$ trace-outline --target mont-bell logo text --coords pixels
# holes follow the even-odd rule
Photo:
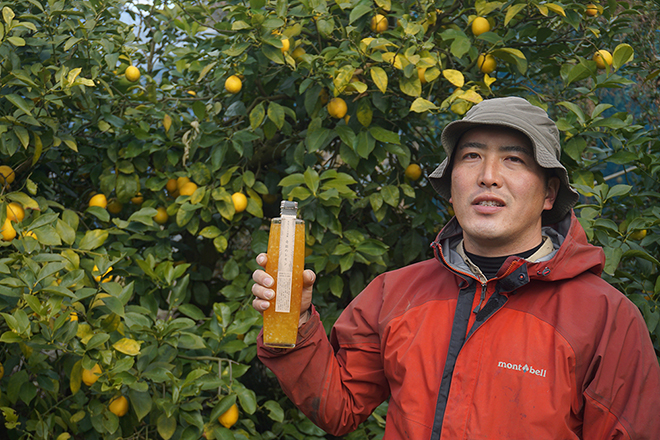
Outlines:
[[[537,369],[530,365],[526,364],[506,363],[508,362],[498,361],[498,367],[510,370],[521,371],[521,372],[530,374],[542,377],[546,377],[547,371],[546,369]]]

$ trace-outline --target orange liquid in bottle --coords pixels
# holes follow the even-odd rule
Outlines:
[[[291,286],[291,294],[289,299],[277,304],[278,296],[278,268],[280,256],[280,238],[281,226],[280,219],[274,219],[271,224],[268,246],[268,260],[265,270],[275,281],[272,288],[275,292],[275,297],[270,301],[270,305],[263,315],[263,341],[266,346],[282,348],[294,348],[297,339],[303,281],[302,276],[304,268],[305,250],[305,230],[304,221],[296,218],[295,225],[293,256],[293,272]],[[277,311],[287,309],[289,311]]]

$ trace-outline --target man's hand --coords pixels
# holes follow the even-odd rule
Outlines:
[[[256,282],[252,287],[252,292],[255,297],[252,304],[254,309],[262,314],[270,305],[270,300],[274,297],[275,293],[271,288],[275,280],[264,271],[259,269],[253,272],[252,278]],[[303,273],[303,287],[300,314],[301,313],[299,325],[306,323],[310,316],[309,310],[311,306],[312,292],[316,276],[312,270],[306,269]],[[267,261],[267,254],[261,253],[256,258],[256,262],[261,266],[265,268]]]

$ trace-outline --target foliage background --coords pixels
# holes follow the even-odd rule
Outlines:
[[[251,307],[250,280],[256,254],[266,250],[269,219],[278,215],[279,200],[296,199],[308,226],[306,264],[319,274],[314,300],[328,330],[343,308],[378,273],[432,256],[427,246],[452,213],[424,179],[412,180],[403,173],[414,162],[428,175],[444,158],[438,135],[443,126],[484,97],[521,95],[544,108],[558,121],[565,148],[563,159],[583,197],[577,213],[592,242],[604,247],[608,258],[604,277],[640,306],[656,348],[660,354],[660,207],[660,145],[658,129],[658,2],[599,2],[597,17],[586,16],[586,4],[511,0],[507,2],[260,0],[207,3],[186,0],[169,2],[15,0],[0,3],[0,162],[15,169],[16,179],[0,193],[0,224],[4,224],[7,202],[19,202],[27,209],[24,221],[12,224],[19,234],[13,241],[0,241],[0,357],[5,373],[0,382],[1,437],[11,439],[163,439],[329,438],[294,408],[255,357],[260,317]],[[383,432],[386,404],[348,438],[379,438]],[[164,189],[169,178],[189,177],[200,187],[193,195],[175,197]],[[94,191],[124,204],[118,215],[86,204]],[[345,98],[350,118],[332,119],[325,105],[326,95]],[[107,409],[108,402],[120,393],[130,399],[129,413],[120,419]],[[229,430],[215,419],[237,401],[241,419]],[[612,69],[598,70],[591,55],[602,47],[614,53]],[[496,73],[482,75],[475,60],[482,51],[496,56]],[[469,24],[476,15],[489,17],[493,30],[475,38]],[[92,387],[81,384],[81,372],[98,362],[104,373]],[[389,29],[381,35],[370,31],[370,18],[377,12],[387,15]],[[224,80],[231,74],[242,75],[243,89],[235,96],[224,90]],[[230,196],[237,191],[249,196],[246,212],[236,213]],[[140,67],[143,76],[133,84],[122,75],[130,64]],[[166,207],[171,220],[162,227],[152,220],[158,206]],[[293,42],[288,52],[281,51],[283,35]],[[142,205],[129,202],[138,191],[145,197]],[[111,267],[109,282],[94,281]]]

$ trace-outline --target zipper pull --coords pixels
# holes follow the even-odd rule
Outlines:
[[[473,311],[473,313],[477,314],[480,310],[483,302],[485,299],[485,297],[487,289],[487,284],[485,283],[483,283],[481,284],[482,288],[481,294],[480,301],[476,307]]]

